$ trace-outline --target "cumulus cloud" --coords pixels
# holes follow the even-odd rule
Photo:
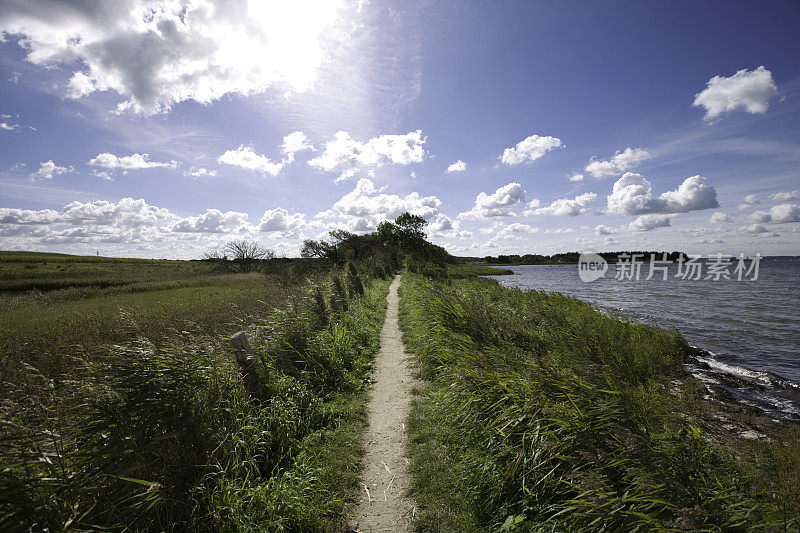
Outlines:
[[[122,199],[117,203],[101,200],[90,202],[73,201],[64,207],[59,216],[59,222],[74,224],[109,225],[124,227],[133,227],[154,225],[166,220],[170,220],[175,217],[166,209],[151,205],[141,198],[136,200],[128,197]]]
[[[422,161],[425,155],[424,146],[426,140],[422,135],[421,129],[402,135],[383,135],[361,142],[352,139],[347,132],[340,131],[335,134],[334,139],[326,143],[323,153],[307,162],[311,166],[327,172],[339,172],[337,183],[352,177],[360,170],[373,170],[387,163],[405,165]]]
[[[709,222],[716,224],[728,223],[733,221],[732,216],[728,214],[720,212],[716,212],[710,217]]]
[[[604,225],[597,225],[594,229],[596,235],[600,236],[616,234],[616,230],[614,228]]]
[[[777,94],[777,87],[773,80],[772,73],[763,66],[751,71],[744,69],[740,70],[731,77],[715,76],[708,81],[706,89],[695,95],[693,106],[705,109],[704,120],[710,123],[724,114],[740,109],[752,114],[765,113],[768,108],[770,99]]]
[[[164,111],[174,104],[187,100],[209,103],[228,94],[250,95],[270,89],[301,92],[312,88],[329,51],[348,38],[354,27],[346,21],[348,12],[357,9],[357,4],[329,0],[286,2],[256,2],[244,0],[200,0],[192,3],[142,0],[80,3],[28,0],[24,2],[5,2],[0,9],[0,36],[16,36],[31,63],[45,67],[60,65],[72,72],[67,88],[69,97],[79,98],[98,91],[113,91],[123,98],[119,108],[148,113]]]
[[[524,202],[526,192],[518,182],[512,182],[499,188],[490,195],[483,192],[479,193],[473,207],[470,211],[460,213],[459,218],[476,219],[482,219],[495,217],[516,216],[512,211],[512,208]]]
[[[58,211],[49,209],[31,210],[0,208],[0,237],[11,238],[25,246],[52,244],[64,245],[79,244],[141,244],[151,247],[156,243],[199,246],[216,246],[222,236],[226,238],[248,236],[252,238],[260,232],[269,234],[269,238],[293,239],[300,238],[305,230],[323,227],[321,222],[307,222],[305,214],[291,213],[281,208],[267,210],[257,224],[249,223],[248,213],[207,209],[200,214],[181,217],[166,209],[149,204],[143,199],[124,198],[117,202],[101,200],[89,202],[73,201]]]
[[[131,155],[119,157],[110,153],[101,153],[89,161],[89,165],[103,168],[112,169],[132,170],[150,168],[167,167],[171,168],[175,166],[175,162],[166,163],[150,161],[148,153],[143,154],[135,153]]]
[[[455,238],[469,238],[473,236],[473,233],[467,230],[460,229],[460,222],[442,213],[439,213],[430,221],[425,230],[432,236]]]
[[[544,207],[539,207],[540,204],[538,200],[532,201],[528,208],[524,213],[526,215],[545,215],[576,216],[587,212],[592,201],[597,198],[597,194],[592,192],[579,195],[572,199],[557,199],[548,206]]]
[[[771,221],[771,217],[770,213],[761,210],[757,210],[752,213],[748,217],[751,221],[756,222],[760,222],[762,223]]]
[[[74,168],[70,167],[58,166],[51,160],[40,163],[40,168],[35,172],[30,174],[31,177],[35,179],[51,179],[55,176],[68,172],[72,172]]]
[[[585,170],[596,178],[601,178],[621,174],[636,167],[642,161],[651,158],[650,153],[645,149],[627,147],[623,152],[618,151],[608,160],[598,160],[593,157],[590,163],[586,166]]]
[[[759,205],[761,202],[755,194],[751,194],[745,196],[742,203],[738,205],[738,209],[743,210],[752,208],[756,205]]]
[[[466,171],[466,163],[461,160],[457,160],[457,161],[449,165],[446,170],[447,173]]]
[[[634,231],[643,232],[651,231],[655,229],[670,226],[670,218],[665,215],[641,215],[629,224],[629,228]]]
[[[59,212],[51,209],[35,210],[31,210],[11,208],[0,208],[0,224],[25,225],[46,225],[53,224],[59,217]]]
[[[296,131],[284,137],[281,147],[281,151],[285,156],[284,163],[292,163],[297,152],[308,150],[314,150],[314,147],[303,131]]]
[[[568,176],[569,181],[576,182],[583,181],[584,177],[584,175],[580,173],[576,172],[573,172],[572,174]]]
[[[173,224],[171,228],[173,232],[194,233],[225,233],[233,231],[246,231],[249,229],[248,224],[248,215],[245,213],[234,211],[223,212],[216,209],[207,209],[203,214],[196,216],[190,216],[182,219]]]
[[[764,225],[760,224],[754,224],[756,223],[750,225],[741,227],[740,230],[741,231],[748,234],[753,235],[769,234],[770,232]]]
[[[775,202],[784,202],[795,201],[800,199],[800,191],[795,190],[790,192],[780,192],[770,195],[770,199]]]
[[[299,213],[290,214],[288,210],[281,208],[274,209],[265,211],[259,223],[258,229],[262,232],[273,232],[282,238],[294,238],[299,236],[300,232],[308,227],[305,214]]]
[[[787,203],[774,206],[768,212],[759,210],[752,212],[749,218],[754,222],[759,223],[777,223],[775,224],[800,222],[800,205]]]
[[[337,217],[346,221],[349,229],[356,232],[364,232],[373,230],[381,221],[394,219],[404,212],[409,212],[429,220],[436,216],[442,203],[437,197],[433,196],[422,197],[419,193],[413,192],[403,196],[383,192],[386,188],[379,188],[370,180],[366,178],[360,178],[353,191],[345,195],[333,205],[333,209],[319,214],[318,218],[328,218]]]
[[[262,154],[256,154],[251,146],[240,145],[238,148],[228,150],[217,158],[217,162],[239,167],[252,171],[260,172],[265,175],[277,176],[283,167],[283,163],[271,161],[269,158]]]
[[[563,143],[561,139],[550,136],[531,135],[518,143],[514,147],[505,149],[500,159],[504,163],[510,165],[515,165],[527,162],[532,162],[544,156],[548,152],[563,146]]]
[[[773,206],[770,210],[771,219],[773,223],[783,223],[800,222],[800,205],[794,204],[780,204],[782,205]]]
[[[715,187],[706,185],[705,178],[698,175],[687,178],[676,190],[665,192],[656,197],[652,193],[652,184],[641,175],[629,172],[625,174],[614,184],[611,195],[607,196],[607,212],[631,216],[656,213],[682,213],[719,207]]]
[[[527,224],[515,222],[507,225],[502,223],[494,224],[487,233],[494,233],[492,240],[519,240],[523,239],[527,236],[540,231],[539,228]]]

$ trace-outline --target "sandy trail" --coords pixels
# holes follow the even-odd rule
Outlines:
[[[360,489],[361,499],[356,511],[357,519],[354,530],[360,532],[411,531],[411,522],[416,508],[409,494],[410,478],[407,470],[405,422],[410,411],[411,393],[414,380],[402,342],[398,321],[399,298],[397,292],[400,282],[399,274],[391,283],[386,318],[381,333],[381,347],[376,359],[372,377],[375,381],[371,389],[368,407],[368,427],[365,438],[366,453]]]

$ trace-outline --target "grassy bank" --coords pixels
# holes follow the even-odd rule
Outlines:
[[[756,442],[734,436],[722,441],[704,429],[703,417],[708,414],[703,387],[683,373],[682,364],[690,349],[677,333],[607,317],[582,302],[556,294],[505,289],[487,278],[433,283],[417,275],[405,275],[402,288],[401,323],[409,350],[415,353],[426,383],[416,400],[409,423],[410,445],[416,497],[422,513],[417,525],[425,531],[534,531],[796,529],[800,515],[800,451],[798,434],[787,428],[780,441]]]
[[[1,303],[16,322],[4,325],[3,341],[13,348],[4,354],[4,364],[18,368],[4,384],[0,442],[0,530],[60,529],[266,531],[323,531],[343,529],[359,471],[367,373],[378,344],[389,280],[347,270],[303,280],[253,274],[175,281],[179,285],[132,292],[98,288],[80,296],[58,292],[7,297]],[[223,340],[225,334],[247,327],[257,363],[261,395],[244,386],[241,371]],[[38,330],[56,343],[40,352],[34,349]]]
[[[456,279],[475,278],[480,276],[503,275],[513,275],[513,270],[506,268],[499,268],[488,266],[481,266],[457,264],[455,265],[449,265],[448,268],[447,273],[450,278]]]

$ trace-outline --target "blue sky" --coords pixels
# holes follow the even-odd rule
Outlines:
[[[3,2],[0,11],[0,248],[151,257],[196,258],[232,239],[253,238],[287,256],[296,255],[304,238],[317,238],[337,227],[361,233],[407,209],[426,217],[431,238],[455,254],[550,253],[573,250],[679,249],[692,253],[800,254],[800,61],[799,4],[795,2],[301,2],[195,1],[63,2],[32,0]]]

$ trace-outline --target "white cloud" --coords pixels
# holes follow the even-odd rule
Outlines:
[[[280,2],[201,0],[193,2],[131,0],[127,2],[55,3],[44,0],[29,0],[25,2],[5,2],[0,9],[0,32],[18,37],[30,63],[42,66],[61,65],[73,72],[68,87],[70,97],[79,98],[97,91],[114,91],[124,99],[119,108],[151,113],[167,110],[171,105],[187,100],[209,103],[228,94],[250,95],[268,90],[301,92],[312,88],[329,52],[348,38],[355,26],[345,18],[358,7],[355,3],[328,0]]]
[[[13,115],[4,113],[0,115],[0,131],[5,131],[12,132],[22,130],[38,131],[34,127],[20,124],[8,120],[14,118],[15,120],[19,120],[23,117],[19,114]],[[2,42],[2,39],[0,35],[0,42]]]
[[[495,224],[491,230],[491,231],[495,233],[493,240],[508,240],[523,239],[527,236],[540,231],[538,227],[531,226],[527,224],[515,222],[507,225],[501,224]]]
[[[166,163],[149,161],[149,154],[143,154],[135,153],[131,155],[119,157],[110,153],[101,153],[89,161],[89,165],[94,166],[111,169],[117,169],[130,170],[150,168],[167,167],[171,168],[175,166],[175,162]]]
[[[597,225],[594,229],[596,235],[600,236],[605,235],[611,235],[616,233],[615,229],[611,227],[603,225]]]
[[[738,205],[738,209],[743,210],[749,209],[755,206],[760,204],[761,202],[756,195],[752,194],[744,196],[742,203]]]
[[[186,176],[199,177],[207,176],[209,177],[213,177],[217,176],[217,171],[209,169],[202,167],[196,167],[192,166],[187,170],[182,173]]]
[[[307,150],[314,150],[314,147],[303,131],[296,131],[284,137],[281,147],[282,153],[285,154],[285,163],[291,163],[294,161],[295,153]]]
[[[670,218],[665,215],[641,215],[631,222],[629,226],[630,229],[635,231],[642,232],[651,231],[655,229],[670,226]]]
[[[790,192],[781,192],[773,194],[770,197],[771,200],[775,202],[784,202],[795,201],[800,199],[800,191],[795,190]]]
[[[663,193],[657,197],[652,195],[652,184],[641,175],[629,172],[623,175],[613,186],[612,194],[607,197],[607,212],[630,216],[655,213],[681,213],[719,207],[715,188],[707,185],[704,178],[700,176],[693,176],[686,179],[676,190]]]
[[[96,244],[143,244],[151,247],[157,243],[173,243],[177,246],[189,246],[195,249],[195,257],[204,249],[217,246],[221,235],[252,236],[260,232],[270,232],[269,238],[299,239],[303,230],[323,226],[319,221],[307,223],[305,214],[289,212],[283,208],[267,209],[257,226],[249,222],[247,213],[214,209],[208,209],[198,215],[178,216],[166,209],[151,205],[142,199],[123,198],[117,203],[103,200],[88,202],[73,201],[58,211],[48,209],[40,210],[28,210],[0,208],[0,237],[11,238],[25,246],[45,245]]]
[[[512,182],[499,188],[493,193],[489,195],[483,192],[479,193],[476,199],[475,204],[471,210],[463,213],[459,214],[459,218],[476,219],[481,219],[495,217],[516,216],[511,210],[514,207],[524,202],[526,192],[518,182]]]
[[[392,220],[404,212],[409,212],[429,220],[437,215],[442,202],[435,196],[422,197],[416,191],[403,196],[384,193],[382,188],[377,188],[373,182],[366,178],[360,178],[353,190],[334,203],[333,210],[319,214],[321,218],[329,218],[334,216],[346,220],[351,231],[363,232],[373,230],[379,222],[386,220]]]
[[[753,222],[764,223],[787,223],[800,222],[800,205],[787,203],[774,206],[767,212],[758,210],[751,213],[750,218]]]
[[[402,135],[382,135],[363,142],[356,141],[346,132],[340,131],[335,134],[334,139],[326,143],[323,153],[317,157],[308,161],[308,165],[327,172],[339,172],[337,182],[353,177],[359,170],[373,170],[387,163],[405,165],[422,161],[425,155],[424,146],[426,140],[422,135],[421,129]]]
[[[610,160],[597,160],[593,157],[590,163],[586,166],[585,170],[590,173],[593,177],[598,178],[621,174],[637,166],[640,162],[651,158],[650,153],[645,149],[627,147],[623,152],[617,151]]]
[[[299,236],[300,232],[308,227],[305,214],[299,213],[290,214],[287,209],[279,208],[265,211],[259,223],[258,229],[262,232],[274,232],[282,238],[294,238]]]
[[[752,224],[750,225],[741,227],[740,230],[741,231],[748,234],[755,235],[770,233],[764,225],[760,224]]]
[[[121,227],[135,227],[149,225],[154,225],[165,220],[170,220],[174,217],[167,209],[147,204],[143,199],[122,198],[119,202],[115,203],[102,200],[91,202],[74,201],[66,205],[62,210],[58,221],[73,224],[110,225]]]
[[[743,202],[750,205],[754,205],[759,204],[761,203],[757,196],[753,194],[749,194],[751,195],[748,195],[743,198]]]
[[[432,236],[455,238],[470,238],[474,234],[470,231],[460,229],[460,222],[451,218],[443,213],[440,213],[434,217],[426,227],[426,231]]]
[[[794,204],[780,204],[782,205],[773,206],[770,210],[770,215],[773,223],[783,223],[800,222],[800,205]]]
[[[31,173],[30,176],[35,179],[51,179],[55,176],[60,175],[64,173],[73,171],[73,167],[65,167],[56,165],[52,160],[48,160],[48,161],[40,163],[40,168],[35,173]]]
[[[259,172],[273,176],[277,176],[283,167],[283,163],[275,163],[263,154],[256,154],[251,146],[240,145],[238,148],[228,150],[217,158],[217,162]]]
[[[716,212],[710,217],[709,222],[716,224],[728,223],[733,221],[733,217],[728,214],[720,212]]]
[[[712,122],[722,115],[740,109],[752,114],[765,113],[768,108],[770,99],[777,93],[777,87],[773,80],[771,72],[764,67],[761,66],[751,72],[746,69],[739,70],[731,77],[715,76],[708,81],[707,88],[696,95],[693,106],[704,108],[706,112],[704,118],[705,122]]]
[[[549,206],[543,207],[539,207],[539,201],[537,200],[531,202],[528,209],[523,213],[526,215],[548,215],[571,216],[576,216],[587,212],[591,201],[597,198],[597,194],[592,192],[579,195],[572,199],[558,199],[552,202]]]
[[[248,214],[234,211],[223,212],[216,209],[207,209],[203,214],[196,216],[191,216],[183,218],[172,225],[171,230],[175,232],[190,233],[225,233],[233,231],[246,231],[249,229],[248,222]]]
[[[771,221],[771,216],[769,212],[761,211],[762,210],[757,210],[749,215],[749,219],[754,222],[758,222],[762,223]]]
[[[576,182],[583,181],[584,177],[584,175],[580,173],[576,172],[573,172],[572,174],[568,176],[569,181]]]
[[[502,162],[509,165],[516,165],[525,162],[532,162],[542,157],[548,152],[556,148],[562,147],[563,143],[561,139],[549,136],[531,135],[518,143],[512,148],[506,148],[501,157]]]
[[[0,208],[0,224],[37,225],[48,225],[54,223],[59,217],[59,212],[51,209],[35,210],[30,210],[11,208]]]
[[[449,165],[446,170],[447,173],[466,171],[466,163],[461,160],[457,160],[457,161]]]

